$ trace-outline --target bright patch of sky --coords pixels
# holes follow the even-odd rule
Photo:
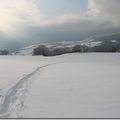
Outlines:
[[[88,2],[87,0],[34,0],[35,4],[36,2],[39,9],[40,8],[43,14],[47,16],[45,17],[48,17],[49,18],[66,14],[72,14],[79,13],[84,14],[87,8]]]

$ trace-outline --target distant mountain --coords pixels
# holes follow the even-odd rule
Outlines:
[[[102,37],[95,38],[91,38],[93,37],[84,40],[78,41],[65,41],[61,42],[47,43],[34,45],[26,47],[23,48],[16,51],[11,54],[14,55],[20,55],[24,56],[29,55],[40,55],[49,56],[60,55],[65,53],[82,52],[119,52],[120,50],[120,33],[116,33],[116,34],[107,35]]]
[[[77,41],[65,41],[61,42],[47,43],[35,45],[30,46],[22,48],[12,53],[14,55],[24,55],[22,56],[30,55],[34,55],[34,50],[38,48],[40,52],[44,50],[42,49],[46,49],[44,48],[48,49],[50,54],[53,54],[53,52],[57,51],[59,55],[60,54],[61,54],[65,52],[66,53],[71,53],[74,47],[78,45],[83,46],[89,46],[89,45],[91,41],[91,46],[96,46],[102,43],[98,41],[94,42],[94,40],[92,39],[85,39],[87,40]]]

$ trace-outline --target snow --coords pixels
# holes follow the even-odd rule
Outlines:
[[[18,55],[21,56],[19,55],[23,56],[30,55],[28,56],[32,55],[33,49],[37,47],[39,45],[34,45],[26,47],[20,49],[17,51],[12,53],[12,55]]]
[[[2,97],[0,99],[0,117],[4,117],[13,118],[13,117],[44,118],[50,117],[54,118],[59,117],[59,118],[70,117],[76,118],[79,117],[83,118],[84,117],[116,117],[120,117],[120,97],[119,93],[120,89],[120,81],[119,83],[120,75],[120,60],[119,62],[120,57],[119,53],[104,53],[106,54],[101,53],[97,54],[93,53],[89,53],[81,54],[77,53],[75,54],[68,54],[59,56],[51,57],[44,57],[40,56],[36,57],[30,56],[6,56],[8,57],[2,56],[0,58],[0,72],[3,74],[0,74],[0,88],[2,89],[1,93]]]
[[[111,40],[111,42],[115,43],[116,42],[118,41],[116,40]]]

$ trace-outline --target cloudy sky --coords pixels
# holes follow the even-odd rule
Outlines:
[[[18,45],[27,45],[34,44],[42,42],[64,41],[73,40],[78,40],[83,39],[96,34],[99,34],[112,32],[120,27],[120,16],[119,12],[120,4],[120,0],[0,0],[0,39],[1,45],[0,47],[12,47]]]

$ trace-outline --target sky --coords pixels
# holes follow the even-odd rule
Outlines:
[[[81,14],[86,10],[87,6],[87,0],[70,0],[72,1],[68,0],[44,0],[38,1],[40,0],[35,0],[39,8],[41,8],[41,11],[46,15],[50,17],[53,17],[65,14],[78,13],[82,12],[81,13]]]
[[[27,45],[36,44],[42,42],[67,41],[72,40],[79,40],[84,39],[88,37],[105,33],[114,32],[115,30],[119,30],[120,24],[120,16],[119,12],[120,4],[120,0],[0,0],[0,41],[1,43],[0,48],[4,48],[4,47],[8,48],[27,46]]]

